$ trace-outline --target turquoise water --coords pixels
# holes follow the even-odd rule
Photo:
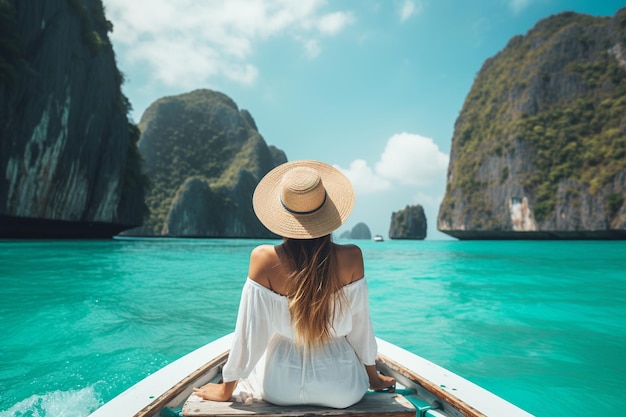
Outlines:
[[[592,415],[619,416],[626,415],[626,323],[626,242],[549,242],[359,241],[365,256],[374,325],[377,335],[435,362],[492,391],[538,416]],[[262,240],[208,240],[5,241],[0,242],[0,417],[29,416],[84,416],[142,378],[179,357],[233,329],[240,291],[246,276],[249,251]]]

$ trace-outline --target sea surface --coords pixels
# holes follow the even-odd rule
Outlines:
[[[363,250],[376,335],[448,368],[538,416],[626,416],[626,242],[473,242],[427,241],[355,241]],[[0,241],[0,417],[83,417],[139,380],[181,356],[233,330],[240,292],[246,277],[249,252],[255,245],[277,241],[218,239],[165,239],[127,240],[115,239],[96,241]]]

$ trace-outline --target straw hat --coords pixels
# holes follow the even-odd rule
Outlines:
[[[260,221],[272,232],[283,237],[301,239],[310,239],[327,235],[341,226],[349,216],[354,204],[354,190],[348,178],[336,168],[321,162],[309,160],[302,160],[285,163],[273,169],[258,183],[253,196],[253,208]]]

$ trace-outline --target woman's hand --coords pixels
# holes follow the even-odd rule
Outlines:
[[[237,381],[228,382],[219,384],[211,383],[205,385],[199,388],[194,388],[194,393],[198,396],[206,400],[217,401],[222,401],[220,402],[228,401],[231,397],[237,383]]]
[[[395,384],[396,382],[394,378],[389,376],[383,375],[377,372],[375,365],[366,365],[365,367],[369,379],[370,389],[377,391],[379,390],[388,389],[391,391],[395,391]]]
[[[389,389],[392,393],[395,389],[395,384],[396,382],[394,378],[386,375],[379,374],[375,381],[370,380],[370,389],[377,391],[385,389]]]

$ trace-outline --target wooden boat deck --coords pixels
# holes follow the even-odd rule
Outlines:
[[[416,409],[403,395],[389,392],[367,393],[362,400],[353,406],[343,409],[337,409],[309,406],[286,407],[278,406],[258,400],[249,405],[237,402],[220,402],[204,401],[192,395],[185,404],[182,410],[183,416],[188,417],[248,416],[254,415],[285,417],[334,416],[367,417],[376,416],[399,417],[416,417]]]

